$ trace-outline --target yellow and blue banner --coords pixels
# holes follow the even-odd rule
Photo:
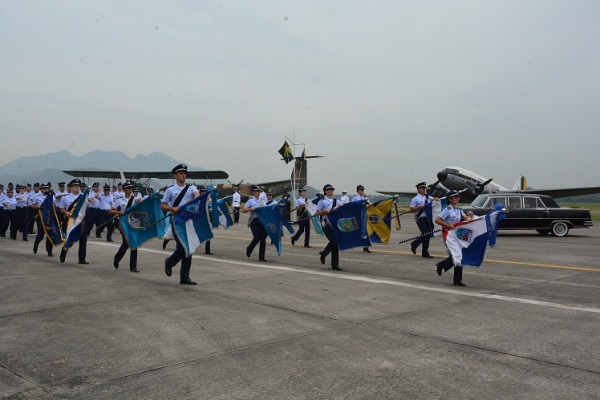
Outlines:
[[[392,208],[395,203],[395,199],[393,196],[392,198],[381,200],[372,204],[367,205],[366,209],[367,211],[367,230],[371,242],[377,243],[388,244],[391,236],[391,230]]]

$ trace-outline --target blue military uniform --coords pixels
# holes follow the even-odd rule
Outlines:
[[[418,209],[415,214],[415,219],[421,234],[418,238],[411,242],[411,250],[413,254],[416,254],[416,250],[419,245],[422,245],[422,257],[427,258],[433,258],[429,253],[429,246],[431,234],[435,228],[433,222],[425,211],[424,207],[434,199],[425,192],[424,194],[418,193],[411,201],[410,205],[411,211],[414,209]],[[421,182],[416,185],[416,189],[426,189],[426,182]]]
[[[125,196],[117,200],[109,211],[116,216],[122,215],[119,213],[124,211],[128,208],[132,207],[135,203],[133,193],[129,197]],[[123,240],[121,245],[115,255],[113,264],[116,270],[119,267],[119,263],[129,248],[129,243],[119,223],[119,228],[121,232]],[[130,252],[130,272],[139,272],[137,265],[137,249],[132,249]],[[123,189],[132,189],[134,185],[133,181],[128,181],[123,184]]]
[[[324,249],[324,250],[319,253],[321,262],[324,266],[327,255],[331,254],[331,265],[332,269],[337,271],[342,270],[339,266],[339,248],[332,228],[327,221],[323,214],[321,214],[321,219],[323,226],[323,231],[328,240],[328,243]],[[325,196],[318,201],[317,208],[317,212],[322,211],[329,211],[336,207],[337,203],[335,199]],[[323,188],[324,194],[328,190],[334,190],[333,186],[327,183]]]
[[[171,276],[172,272],[172,267],[181,261],[180,276],[180,284],[185,284],[194,285],[197,283],[192,281],[189,275],[191,267],[192,255],[188,257],[185,256],[185,251],[182,245],[177,240],[177,247],[173,254],[169,257],[165,259],[165,272],[167,276]],[[177,183],[167,189],[162,199],[162,203],[167,205],[173,207],[175,202],[183,191],[185,191],[181,198],[180,204],[185,204],[194,198],[198,193],[197,188],[193,185],[189,185],[179,186]],[[176,174],[181,171],[187,172],[187,166],[184,164],[179,164],[172,169],[172,173]]]
[[[257,244],[259,244],[259,261],[266,261],[265,257],[266,249],[266,243],[267,233],[257,216],[254,210],[252,210],[250,215],[248,224],[252,232],[253,238],[251,242],[246,249],[246,254],[249,258]],[[254,209],[265,206],[265,202],[259,197],[258,199],[254,197],[254,194],[260,192],[260,188],[255,185],[252,189],[253,198],[251,196],[244,206],[244,212],[248,212],[248,210]]]
[[[295,205],[299,228],[297,232],[292,236],[291,241],[292,245],[295,245],[295,242],[299,240],[300,236],[304,233],[305,234],[304,243],[304,247],[309,248],[311,247],[309,243],[310,239],[310,218],[305,206],[308,201],[306,197],[302,197],[302,193],[306,193],[306,189],[303,188],[299,189],[300,198],[296,199]]]

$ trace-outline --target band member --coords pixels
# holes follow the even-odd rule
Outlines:
[[[334,188],[331,184],[326,184],[323,188],[324,197],[323,197],[318,201],[316,215],[321,216],[321,220],[323,224],[323,232],[329,241],[324,250],[320,252],[320,260],[323,265],[325,264],[326,258],[331,253],[331,265],[333,270],[338,271],[342,270],[339,266],[339,250],[333,229],[326,221],[324,216],[330,213],[334,209],[338,207],[337,201],[333,198]]]
[[[432,220],[425,211],[426,205],[433,200],[437,201],[440,199],[431,197],[426,191],[427,187],[426,182],[421,182],[416,185],[418,193],[411,201],[410,208],[410,212],[415,213],[415,217],[416,223],[421,233],[420,237],[411,242],[411,250],[413,254],[416,254],[416,250],[420,244],[422,247],[422,257],[427,258],[433,258],[429,253],[429,245],[431,232],[434,230],[434,225]]]
[[[296,212],[299,229],[291,238],[291,244],[295,246],[295,242],[299,240],[300,236],[304,233],[305,234],[304,241],[304,247],[311,248],[310,243],[310,220],[309,215],[305,207],[307,202],[306,195],[306,189],[300,187],[299,192],[300,197],[295,201]]]
[[[259,261],[266,261],[265,257],[267,233],[257,216],[255,211],[259,207],[265,206],[265,203],[260,199],[261,189],[257,186],[252,186],[252,195],[243,207],[242,212],[245,213],[251,212],[248,224],[252,232],[253,238],[251,242],[246,249],[246,254],[249,258],[257,244],[259,244]]]
[[[116,201],[109,211],[110,214],[119,218],[123,216],[126,210],[135,204],[135,197],[132,193],[134,183],[130,181],[126,181],[122,186],[125,196]],[[114,257],[114,266],[116,270],[119,266],[119,263],[129,248],[129,243],[119,223],[119,229],[122,235],[123,240],[122,243]],[[137,268],[137,250],[130,250],[130,272],[140,272]]]
[[[186,184],[187,169],[187,165],[183,164],[179,164],[172,169],[173,176],[175,180],[175,184],[167,189],[162,200],[161,207],[163,211],[169,211],[175,214],[179,211],[178,207],[180,203],[185,204],[200,194],[195,185]],[[177,240],[177,248],[171,256],[165,259],[165,272],[167,276],[172,276],[172,269],[177,263],[181,261],[180,276],[180,284],[194,285],[198,284],[190,279],[189,275],[191,267],[192,255],[185,257],[185,251],[182,245]]]
[[[452,190],[447,193],[446,197],[449,203],[449,204],[436,218],[434,222],[442,226],[443,230],[447,231],[455,229],[454,224],[464,220],[471,220],[458,206],[460,196],[458,192]],[[449,257],[437,263],[437,273],[440,277],[442,274],[442,270],[446,272],[454,266],[455,267],[453,282],[454,286],[466,286],[462,281],[462,266],[455,266],[451,255]],[[445,236],[444,234],[444,244],[445,242]]]

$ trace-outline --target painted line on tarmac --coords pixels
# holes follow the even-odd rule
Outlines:
[[[213,262],[218,262],[226,264],[259,268],[282,271],[286,271],[311,275],[323,276],[359,282],[389,285],[414,289],[430,291],[483,299],[496,300],[568,310],[600,314],[600,309],[596,308],[575,306],[564,304],[500,295],[470,292],[460,291],[451,289],[439,288],[385,279],[378,279],[361,276],[345,274],[346,273],[309,270],[273,264],[268,265],[249,262],[194,255],[195,258]],[[172,254],[172,252],[161,250],[139,248],[138,251],[167,255]],[[116,247],[116,244],[94,242],[94,243],[107,246]]]
[[[519,261],[514,261],[494,259],[485,259],[485,262],[490,263],[503,264],[510,265],[527,266],[543,268],[560,269],[588,272],[593,272],[600,273],[600,268],[584,267],[551,264]],[[376,253],[406,255],[410,255],[413,254],[409,252],[379,249],[373,249],[372,251]],[[240,240],[249,240],[246,238],[242,238],[227,236],[220,236],[219,239]],[[447,254],[431,254],[437,257],[442,258],[447,257]]]

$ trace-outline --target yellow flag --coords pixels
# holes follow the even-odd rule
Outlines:
[[[375,242],[379,243],[388,244],[390,239],[391,231],[391,210],[395,200],[393,197],[367,206],[367,231],[371,242]]]

